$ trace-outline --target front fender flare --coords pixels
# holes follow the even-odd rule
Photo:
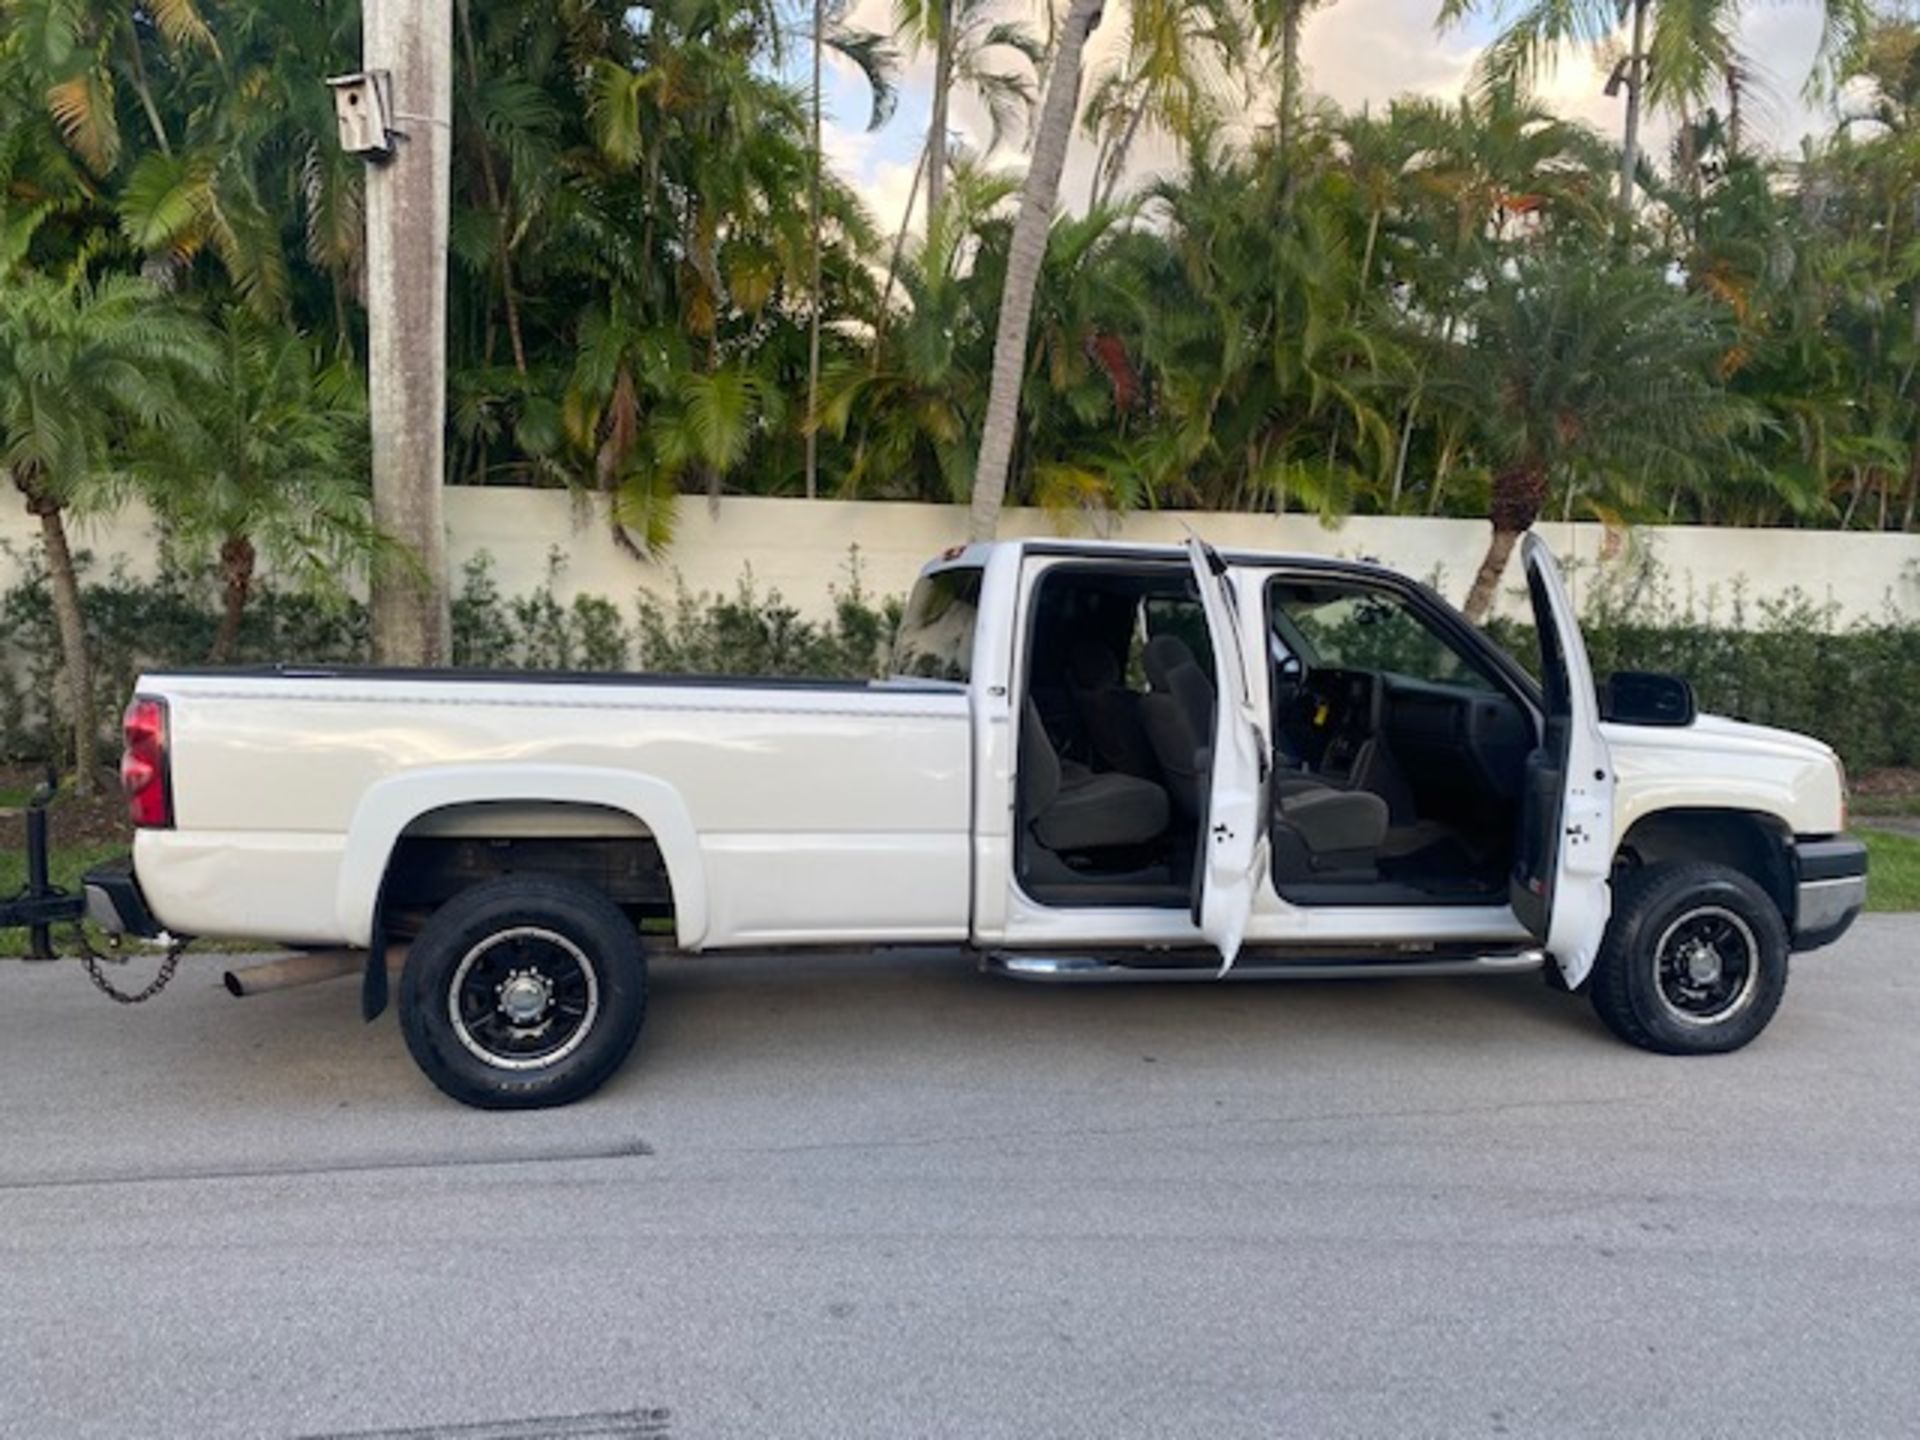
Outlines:
[[[361,798],[349,827],[337,887],[336,914],[350,945],[370,946],[376,928],[380,893],[395,845],[408,827],[427,813],[457,805],[494,802],[570,803],[626,812],[646,827],[660,851],[673,895],[677,943],[684,949],[698,949],[708,930],[708,900],[697,834],[683,799],[672,785],[656,777],[590,766],[485,764],[444,766],[413,770],[375,783]]]

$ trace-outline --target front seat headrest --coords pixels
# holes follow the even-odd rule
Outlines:
[[[1173,674],[1183,667],[1199,668],[1192,652],[1183,641],[1172,635],[1162,634],[1148,641],[1141,660],[1149,682],[1155,690],[1166,691],[1172,689],[1171,678]]]

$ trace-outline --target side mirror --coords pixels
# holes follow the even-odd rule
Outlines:
[[[1623,671],[1612,674],[1605,683],[1600,696],[1601,718],[1615,723],[1646,726],[1682,727],[1692,724],[1698,712],[1696,698],[1690,683],[1685,678],[1659,673]]]

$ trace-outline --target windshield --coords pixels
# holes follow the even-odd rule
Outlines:
[[[921,576],[911,593],[894,642],[891,673],[896,676],[966,683],[970,678],[975,626],[984,570],[978,567],[952,567]]]

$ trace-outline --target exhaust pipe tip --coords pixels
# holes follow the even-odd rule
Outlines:
[[[328,950],[296,953],[226,971],[221,981],[231,996],[246,997],[323,982],[356,973],[365,965],[365,951]]]
[[[323,982],[360,973],[368,962],[368,951],[339,949],[293,953],[260,963],[227,970],[220,978],[229,995],[241,998]],[[395,946],[388,949],[386,959],[390,971],[405,956],[406,946]]]

